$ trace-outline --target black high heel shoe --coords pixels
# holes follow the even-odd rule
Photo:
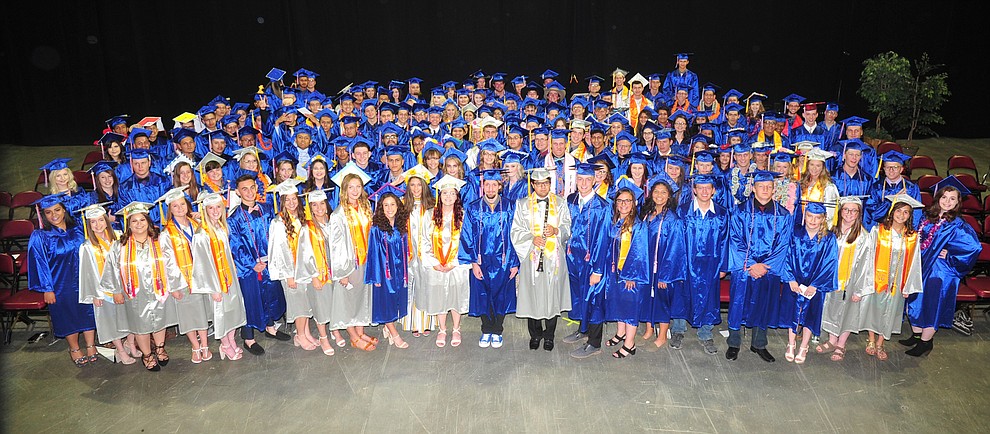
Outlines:
[[[616,335],[612,337],[609,341],[606,342],[606,346],[610,346],[609,347],[618,345],[624,341],[625,340],[625,336],[620,336],[616,334]]]
[[[918,344],[921,340],[921,333],[913,333],[910,338],[899,340],[898,343],[905,346],[910,346],[912,347]]]
[[[933,348],[933,339],[927,341],[921,340],[915,347],[911,349],[906,351],[905,354],[915,357],[920,357],[925,355],[931,352]]]
[[[166,367],[169,361],[169,356],[165,350],[165,346],[163,342],[162,344],[156,346],[154,352],[154,356],[157,360],[159,365],[162,367]]]

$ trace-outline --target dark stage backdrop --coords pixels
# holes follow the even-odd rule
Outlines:
[[[137,118],[153,114],[168,119],[184,111],[195,111],[218,93],[246,103],[272,65],[292,72],[302,66],[320,73],[317,89],[330,95],[351,82],[422,77],[426,89],[450,79],[461,80],[475,70],[535,76],[548,67],[569,76],[606,75],[616,67],[645,74],[673,69],[675,52],[694,52],[690,67],[706,81],[745,92],[760,91],[775,100],[794,91],[814,101],[839,101],[843,106],[841,116],[868,115],[863,101],[855,94],[862,60],[889,49],[913,59],[925,50],[948,70],[953,95],[944,112],[948,125],[935,128],[943,135],[986,138],[984,115],[965,102],[989,95],[984,58],[988,50],[988,26],[971,2],[847,1],[799,2],[703,2],[519,1],[490,2],[369,0],[346,2],[307,0],[156,2],[77,0],[57,2],[7,1],[3,7],[2,79],[4,96],[0,143],[63,144],[91,142],[99,136],[105,118],[124,112]],[[584,90],[582,84],[567,84],[570,92]]]

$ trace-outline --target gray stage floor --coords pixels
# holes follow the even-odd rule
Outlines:
[[[560,324],[555,351],[529,350],[525,322],[510,316],[506,321],[506,345],[499,350],[477,348],[480,323],[474,317],[463,322],[465,344],[458,348],[436,348],[432,337],[416,339],[405,333],[410,349],[383,348],[367,353],[347,347],[331,357],[291,347],[291,343],[260,339],[268,353],[232,362],[215,359],[196,366],[189,361],[189,344],[184,337],[168,341],[172,362],[159,373],[146,373],[140,365],[114,365],[102,359],[96,365],[78,369],[68,359],[65,342],[26,344],[28,332],[16,331],[13,344],[3,347],[3,431],[14,433],[73,432],[302,432],[310,430],[380,433],[405,432],[913,432],[990,432],[990,382],[985,374],[990,352],[988,318],[977,312],[975,334],[967,338],[947,329],[937,333],[934,352],[922,359],[907,357],[896,342],[888,346],[891,358],[882,363],[862,353],[865,337],[851,337],[845,362],[835,363],[814,353],[803,366],[783,361],[786,332],[770,331],[770,348],[779,361],[768,365],[744,347],[737,362],[724,359],[724,338],[716,336],[720,354],[706,356],[692,333],[680,351],[666,348],[617,361],[607,353],[585,360],[574,360],[566,354],[573,347],[558,341],[574,327]]]

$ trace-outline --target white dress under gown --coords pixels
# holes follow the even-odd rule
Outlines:
[[[86,304],[94,304],[94,300],[102,299],[102,306],[98,307],[94,306],[95,320],[98,342],[102,344],[127,337],[128,331],[126,315],[123,305],[114,304],[112,294],[102,291],[100,285],[103,267],[99,264],[94,252],[97,248],[87,241],[80,246],[79,279],[79,303]]]
[[[521,318],[542,319],[550,319],[571,308],[571,292],[565,255],[570,233],[571,220],[566,200],[556,196],[555,216],[547,214],[547,225],[557,227],[559,232],[556,236],[556,245],[553,254],[543,253],[543,272],[536,272],[539,264],[540,249],[533,246],[533,233],[534,221],[539,224],[543,223],[545,208],[550,203],[536,202],[536,209],[532,209],[529,197],[517,199],[510,237],[520,263],[517,281],[517,293],[516,316]]]
[[[114,242],[105,258],[105,263],[100,283],[100,290],[114,294],[124,294],[124,310],[126,322],[122,324],[118,321],[118,326],[125,325],[128,329],[119,331],[137,334],[150,334],[178,324],[175,301],[169,292],[177,290],[187,291],[187,286],[174,260],[169,261],[161,252],[157,252],[158,260],[164,262],[165,275],[161,278],[165,293],[161,295],[155,294],[155,283],[153,277],[153,266],[155,255],[152,248],[152,242],[150,238],[143,244],[137,243],[134,253],[134,265],[137,271],[137,280],[133,298],[125,289],[121,267],[121,256],[123,249],[119,240]]]
[[[288,284],[289,277],[295,279],[296,261],[295,252],[291,248],[287,235],[286,227],[280,214],[272,222],[269,229],[268,256],[268,268],[270,279],[274,281],[280,281],[286,299],[286,320],[291,322],[298,318],[310,318],[314,316],[306,285],[300,284],[297,280],[295,289],[290,288]],[[291,223],[296,239],[300,240],[300,230],[302,226],[299,220],[294,218]]]
[[[327,239],[330,247],[330,264],[334,283],[332,289],[333,295],[329,326],[333,330],[343,329],[347,327],[371,325],[372,292],[370,285],[365,283],[365,263],[358,264],[355,250],[344,209],[347,205],[343,203],[333,211],[330,217],[330,235]],[[349,288],[340,284],[340,279],[348,277]],[[365,232],[365,239],[369,236]]]
[[[861,232],[854,244],[848,246],[845,242],[849,233],[841,234],[836,239],[838,246],[838,256],[840,263],[846,249],[855,249],[850,269],[850,275],[843,288],[827,293],[824,303],[821,331],[837,336],[845,332],[860,332],[863,323],[862,302],[856,303],[852,301],[854,294],[861,297],[865,294],[873,292],[874,284],[874,272],[875,234],[861,227]],[[844,277],[840,275],[839,280]]]
[[[428,314],[417,306],[415,299],[418,287],[424,276],[421,248],[419,244],[427,235],[424,231],[423,222],[432,217],[432,210],[424,210],[420,202],[416,200],[408,218],[409,249],[411,258],[408,262],[408,290],[407,315],[399,320],[403,330],[419,332],[436,328],[436,317]]]
[[[920,239],[914,245],[915,250],[907,277],[903,279],[903,270],[906,244],[903,238],[895,231],[891,231],[891,239],[892,249],[889,270],[890,289],[881,293],[875,292],[875,288],[871,287],[864,291],[860,305],[860,315],[862,319],[859,330],[873,331],[884,336],[885,340],[890,340],[893,334],[899,334],[902,328],[905,300],[904,294],[912,294],[921,292],[923,288],[921,265]],[[870,232],[874,239],[878,239],[879,224]],[[902,279],[904,280],[903,288],[899,287]]]
[[[456,264],[453,269],[445,273],[433,269],[440,263],[433,245],[433,238],[435,225],[432,218],[425,218],[423,222],[424,235],[419,244],[423,269],[422,278],[417,287],[416,298],[416,304],[430,315],[444,314],[451,310],[461,314],[466,314],[470,306],[470,288],[468,279],[472,264],[460,264],[457,258],[460,242],[459,237],[452,240],[452,213],[444,216],[442,229],[439,233],[444,251],[448,252],[449,264]]]
[[[209,322],[214,320],[212,301],[207,294],[193,293],[188,290],[192,288],[191,282],[186,281],[187,288],[182,295],[181,299],[176,298],[174,301],[176,306],[179,334],[200,330],[208,330]],[[176,249],[188,249],[191,256],[191,245],[182,234],[178,234],[180,239],[173,239],[166,230],[159,235],[159,240],[163,254],[172,262],[178,264]]]
[[[295,263],[295,267],[293,271],[297,286],[297,290],[303,291],[311,308],[313,318],[319,324],[327,324],[333,319],[331,315],[333,310],[333,297],[336,288],[332,282],[326,282],[321,289],[315,288],[312,283],[313,279],[319,276],[317,261],[329,262],[329,258],[317,258],[313,248],[313,241],[308,226],[303,226],[301,230]],[[327,252],[331,251],[326,241],[331,234],[332,226],[329,221],[324,224],[317,224],[320,230],[321,238],[316,242],[323,243]],[[331,267],[331,279],[336,280],[342,277],[334,274]]]
[[[221,250],[223,250],[230,268],[229,273],[233,278],[225,293],[221,290],[218,271],[214,265],[214,259],[210,244],[210,237],[205,230],[198,231],[193,237],[192,247],[193,265],[192,293],[197,294],[208,294],[212,305],[214,326],[214,337],[220,339],[230,332],[246,324],[246,315],[243,297],[239,284],[236,267],[230,252],[228,234],[222,228],[215,228],[215,234],[218,240],[222,243]],[[212,296],[215,292],[222,294],[221,302],[214,302]]]

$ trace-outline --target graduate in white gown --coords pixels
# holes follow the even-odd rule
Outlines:
[[[94,204],[78,210],[81,214],[86,240],[80,247],[79,274],[79,303],[93,304],[98,342],[104,344],[110,341],[114,344],[117,362],[127,365],[137,362],[132,354],[135,348],[134,336],[127,332],[126,317],[123,306],[113,303],[112,294],[100,290],[100,281],[104,268],[106,255],[109,251],[111,245],[120,235],[110,227],[109,218],[102,204]]]
[[[170,296],[171,291],[184,291],[188,286],[182,277],[178,267],[173,260],[163,254],[156,230],[149,215],[152,204],[140,202],[131,202],[116,213],[124,219],[124,235],[110,246],[100,284],[101,291],[112,293],[115,304],[123,304],[129,332],[135,334],[138,347],[143,354],[142,361],[148,371],[158,371],[169,363],[169,356],[165,349],[165,329],[178,324],[174,300]]]
[[[327,333],[327,324],[332,321],[332,312],[335,295],[338,291],[334,284],[334,280],[338,280],[343,276],[335,275],[332,266],[330,241],[333,237],[334,227],[330,222],[328,199],[325,190],[316,190],[303,195],[306,201],[307,215],[299,230],[299,238],[294,261],[295,265],[294,276],[295,284],[307,294],[319,334],[317,343],[326,355],[330,356],[335,353]]]
[[[234,333],[237,329],[245,325],[247,320],[243,297],[237,277],[237,270],[231,254],[225,204],[221,195],[213,193],[199,194],[202,223],[201,230],[194,235],[192,245],[193,267],[192,292],[196,294],[208,294],[212,301],[214,324],[214,337],[221,340],[221,359],[236,360],[242,358],[243,352],[235,342]]]
[[[429,336],[431,330],[436,327],[436,316],[428,314],[416,304],[416,295],[419,291],[420,282],[425,275],[420,244],[428,235],[424,230],[425,221],[430,219],[435,205],[435,200],[428,187],[432,177],[431,173],[423,166],[419,165],[413,167],[405,173],[406,190],[403,196],[403,205],[408,216],[409,251],[408,298],[408,314],[399,321],[404,331],[412,331],[414,337]]]
[[[561,312],[571,309],[570,287],[565,254],[570,234],[570,214],[566,200],[551,192],[551,174],[541,167],[530,174],[532,193],[516,201],[511,233],[511,241],[519,260],[519,264],[516,316],[527,319],[530,336],[530,349],[537,350],[540,340],[544,340],[544,347],[548,352],[553,350],[556,325]]]

